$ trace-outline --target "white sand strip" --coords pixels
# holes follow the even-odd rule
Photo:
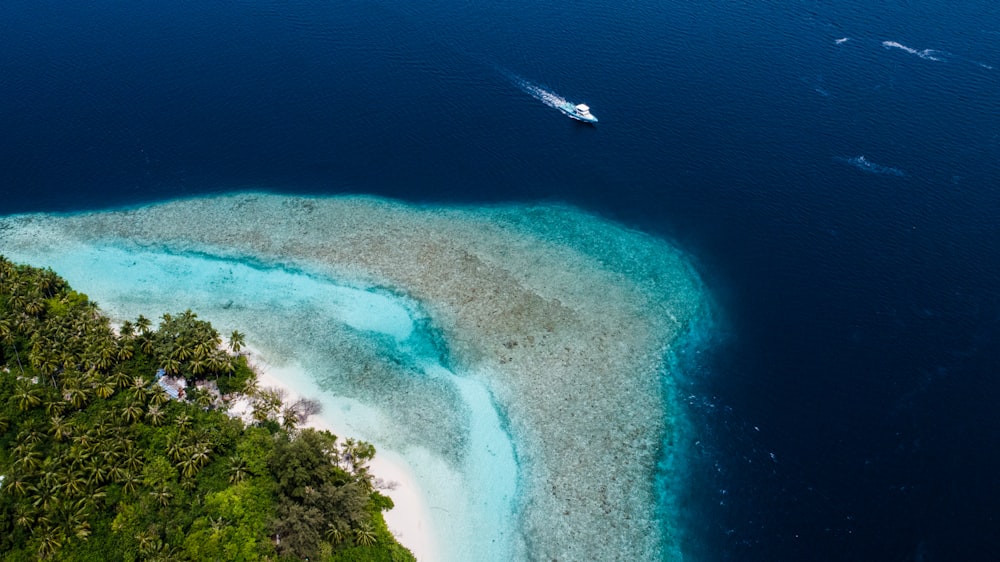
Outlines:
[[[389,529],[400,543],[411,551],[419,562],[432,562],[441,559],[435,541],[430,508],[406,459],[400,454],[387,450],[377,450],[375,458],[369,463],[369,470],[381,494],[389,496],[394,502],[393,509],[383,514]],[[311,398],[324,402],[323,393],[304,370],[296,366],[275,367],[258,349],[249,346],[244,348],[250,362],[258,373],[258,382],[261,389],[269,388],[278,389],[284,392],[284,404],[289,405],[301,398]],[[340,439],[352,437],[332,413],[321,412],[302,423],[299,427],[330,431]]]

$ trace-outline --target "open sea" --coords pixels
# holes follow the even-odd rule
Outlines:
[[[185,0],[162,2],[6,0],[0,6],[0,214],[98,209],[249,189],[301,194],[374,194],[416,203],[465,204],[564,202],[672,240],[691,255],[719,308],[720,323],[701,348],[682,357],[682,383],[695,433],[683,505],[684,551],[689,560],[1000,560],[1000,415],[1000,186],[1000,3],[993,1],[658,1],[558,0],[554,2]],[[555,98],[587,103],[600,121],[595,127],[571,120],[551,106]]]

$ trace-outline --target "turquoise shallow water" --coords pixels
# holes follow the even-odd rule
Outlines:
[[[318,392],[328,409],[324,415],[343,434],[365,439],[405,460],[413,470],[433,513],[432,528],[443,560],[579,559],[585,552],[602,559],[680,559],[675,496],[683,490],[677,454],[686,441],[666,358],[676,339],[691,332],[693,319],[707,311],[697,277],[680,252],[663,242],[566,207],[540,207],[485,209],[414,208],[376,199],[300,199],[258,194],[177,202],[116,212],[75,215],[13,217],[0,221],[0,250],[14,260],[51,266],[116,318],[151,317],[190,308],[225,331],[239,328],[270,362],[302,375],[300,392]],[[657,486],[672,478],[668,495]]]
[[[181,254],[117,245],[66,244],[37,255],[9,254],[14,260],[46,264],[96,301],[115,319],[133,319],[141,314],[151,318],[189,308],[218,327],[239,327],[270,361],[295,364],[321,388],[329,389],[329,397],[317,396],[328,408],[338,408],[324,415],[343,432],[399,454],[419,479],[433,510],[439,514],[434,523],[438,548],[443,560],[506,560],[515,558],[516,521],[514,504],[518,472],[509,435],[504,430],[488,389],[479,382],[455,373],[439,362],[447,353],[431,343],[437,340],[415,303],[384,290],[344,286],[329,278],[276,267],[252,266],[237,260],[190,253]],[[363,358],[382,375],[360,379],[343,375],[342,363]],[[409,408],[388,399],[404,390],[409,397]],[[476,491],[474,498],[455,493],[456,489]],[[308,391],[284,380],[299,395]],[[367,346],[362,352],[350,344]],[[350,340],[345,352],[341,340]]]

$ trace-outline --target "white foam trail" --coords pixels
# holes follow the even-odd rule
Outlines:
[[[867,159],[862,155],[853,158],[841,159],[846,163],[864,172],[872,174],[893,176],[898,177],[905,177],[905,173],[902,169],[877,164]]]
[[[938,62],[947,62],[951,60],[975,65],[986,70],[994,70],[994,66],[945,51],[929,49],[918,50],[907,46],[895,41],[882,41],[882,46],[887,49],[894,48],[919,57],[923,59]]]
[[[553,92],[518,75],[500,68],[500,72],[506,76],[513,84],[526,93],[550,107],[564,111],[573,104],[564,98]]]
[[[895,48],[924,59],[939,62],[944,62],[948,53],[932,49],[928,49],[918,50],[907,46],[895,41],[883,41],[882,44],[885,48]]]
[[[835,44],[840,45],[850,40],[849,39],[848,37],[842,37],[844,38],[839,38],[835,40]]]

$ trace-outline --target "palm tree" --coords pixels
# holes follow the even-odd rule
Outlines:
[[[132,471],[138,470],[142,467],[143,463],[142,456],[134,449],[130,449],[126,454],[124,459],[124,463],[127,468]]]
[[[59,290],[65,288],[65,282],[50,268],[46,268],[40,272],[36,283],[41,291],[49,298],[53,298]]]
[[[136,537],[138,544],[140,553],[145,554],[151,553],[158,538],[150,531],[145,531],[139,533]]]
[[[151,555],[148,560],[151,562],[177,562],[182,559],[178,556],[180,551],[177,547],[171,546],[158,539],[154,544],[150,551]]]
[[[152,336],[149,332],[143,332],[138,340],[140,348],[142,352],[148,355],[152,355],[155,347],[154,344],[154,340]]]
[[[245,480],[249,475],[247,464],[245,460],[239,457],[234,456],[229,458],[229,464],[228,468],[229,476],[229,483],[236,484]]]
[[[205,442],[200,442],[193,446],[191,452],[191,457],[199,466],[203,466],[209,462],[211,451],[211,445]]]
[[[34,518],[32,513],[24,509],[18,508],[15,512],[15,525],[26,529],[34,525]]]
[[[58,502],[58,496],[53,486],[48,485],[39,486],[34,496],[34,501],[32,502],[32,506],[44,511],[47,510]]]
[[[142,481],[141,477],[133,472],[127,472],[121,482],[123,491],[130,494],[136,493]]]
[[[87,463],[93,461],[95,457],[88,451],[76,446],[71,446],[69,453],[68,453],[65,458],[71,468],[77,468],[83,466]]]
[[[223,352],[219,351],[220,352],[213,353],[209,360],[211,369],[216,372],[226,372],[230,377],[232,373],[235,372],[234,359],[230,357]]]
[[[11,289],[10,297],[8,301],[9,303],[15,311],[23,313],[23,310],[26,303],[26,297],[20,291],[20,283],[16,284],[12,284]]]
[[[0,316],[0,338],[5,340],[12,335],[13,331],[13,324],[8,316],[4,315],[5,316]]]
[[[259,382],[256,376],[256,374],[252,374],[249,378],[245,380],[243,384],[242,393],[250,397],[256,397],[260,391]]]
[[[197,474],[199,468],[197,460],[193,457],[184,460],[180,462],[179,467],[181,470],[182,475],[186,478],[191,478]]]
[[[175,346],[171,352],[170,357],[181,361],[185,361],[189,359],[193,356],[193,346],[190,346],[188,342],[179,339],[175,342]]]
[[[123,480],[127,473],[127,472],[123,465],[119,464],[112,464],[108,470],[108,477],[114,482],[119,483]]]
[[[214,518],[208,515],[210,526],[214,532],[218,533],[225,527],[227,523],[223,517]]]
[[[230,337],[230,348],[234,353],[238,355],[245,344],[245,335],[237,331],[233,331]]]
[[[278,413],[282,404],[280,394],[273,390],[267,390],[259,391],[257,397],[252,404],[252,416],[257,422],[262,423]]]
[[[192,492],[197,488],[197,484],[196,480],[192,477],[185,477],[180,480],[180,487],[184,490],[188,492]],[[200,499],[196,497],[195,499],[196,505],[200,505]]]
[[[139,331],[144,334],[148,332],[151,325],[150,319],[145,318],[142,314],[137,319],[135,324]]]
[[[91,430],[80,434],[73,437],[74,444],[78,445],[81,449],[85,450],[89,450],[94,446],[95,436]]]
[[[26,444],[31,445],[36,445],[41,443],[43,439],[41,433],[33,429],[23,430],[17,436],[19,441]]]
[[[45,309],[44,301],[38,294],[33,292],[29,299],[27,299],[24,305],[24,311],[33,316],[39,316]]]
[[[97,383],[94,390],[95,394],[102,399],[108,399],[113,395],[115,390],[115,386],[110,379],[104,379]]]
[[[132,358],[134,354],[132,344],[130,340],[125,340],[120,343],[117,349],[116,356],[119,361],[126,361]]]
[[[183,430],[191,428],[192,421],[191,417],[186,414],[180,414],[175,420],[175,424]]]
[[[110,379],[112,383],[118,388],[123,388],[131,383],[131,377],[125,373],[121,371],[116,371],[111,375]]]
[[[67,347],[62,349],[62,352],[58,359],[64,370],[78,369],[81,362],[80,356]]]
[[[12,262],[2,255],[0,255],[0,281],[8,280],[8,281],[16,276],[16,268],[13,262]],[[0,284],[0,294],[3,294],[5,288],[4,284]]]
[[[374,532],[368,523],[363,523],[354,529],[355,539],[358,544],[364,546],[373,546],[377,542]]]
[[[172,492],[170,492],[169,488],[165,483],[158,488],[148,493],[165,508],[168,505],[170,500],[173,496]]]
[[[114,364],[115,360],[118,356],[118,351],[113,344],[108,344],[100,350],[98,358],[96,362],[97,367],[102,370],[107,370]]]
[[[162,363],[164,369],[168,373],[175,375],[180,372],[181,363],[178,359],[171,357],[165,358]]]
[[[38,529],[35,534],[41,535],[38,553],[40,559],[46,559],[55,554],[61,547],[65,538],[61,530],[46,525]]]
[[[329,523],[325,535],[326,539],[333,545],[338,545],[342,543],[346,538],[345,533],[337,526],[331,523]]]
[[[23,412],[40,404],[41,400],[38,396],[38,391],[33,387],[21,382],[16,386],[14,396],[18,403],[19,409]]]
[[[194,347],[194,358],[205,359],[210,356],[214,348],[210,340],[204,340],[197,343]]]
[[[158,406],[162,406],[167,403],[170,399],[163,387],[158,384],[152,388],[149,394],[149,402],[153,405]]]
[[[14,351],[21,374],[25,374],[21,363],[16,345],[15,337],[17,334],[17,330],[14,322],[13,322],[6,316],[2,316],[0,319],[0,341],[11,346]]]
[[[363,441],[347,438],[340,448],[338,463],[344,468],[350,472],[359,476],[363,476],[367,474],[367,463],[375,456],[375,449],[373,445]]]
[[[31,448],[22,453],[14,462],[15,466],[19,465],[23,467],[28,471],[36,470],[41,465],[42,459],[42,455],[35,449]]]
[[[129,390],[130,394],[133,398],[141,403],[144,403],[147,393],[147,381],[141,376],[135,376],[132,381],[132,384]]]
[[[196,404],[206,410],[210,409],[214,404],[214,399],[211,392],[206,389],[199,393],[196,400]]]
[[[91,533],[90,526],[85,513],[81,513],[82,509],[71,515],[68,521],[68,525],[76,537],[82,540],[86,540]]]
[[[61,414],[65,409],[66,405],[64,401],[60,399],[51,399],[45,401],[44,406],[45,411],[47,415]]]
[[[297,412],[292,407],[287,407],[282,410],[282,428],[289,433],[293,432],[299,420]]]
[[[88,402],[89,394],[85,389],[79,386],[70,387],[66,392],[67,398],[74,408],[80,409]]]
[[[141,407],[135,404],[130,404],[124,408],[122,412],[122,417],[127,421],[133,423],[135,422],[142,416],[143,412]]]
[[[77,496],[82,493],[86,484],[86,479],[81,471],[73,471],[68,473],[63,473],[62,478],[61,488],[65,489],[71,496]]]
[[[180,440],[178,439],[173,439],[168,437],[166,452],[171,459],[177,462],[182,458],[185,450]]]
[[[17,495],[24,496],[28,495],[36,491],[35,486],[28,480],[24,476],[16,475],[7,475],[10,479],[9,483],[5,483],[3,487],[0,487],[0,492],[9,489]]]
[[[59,358],[50,347],[45,347],[36,352],[32,352],[31,357],[31,362],[41,374],[51,377],[61,367]],[[55,345],[47,341],[45,345]],[[42,345],[39,339],[39,345]]]
[[[88,465],[87,468],[89,471],[89,477],[87,482],[88,486],[96,486],[107,482],[111,474],[111,468],[103,463],[95,462]]]
[[[165,419],[165,412],[161,410],[160,406],[154,404],[150,406],[146,414],[146,416],[152,426],[156,427],[162,424]]]
[[[198,375],[205,373],[209,368],[209,364],[207,360],[203,358],[195,356],[189,363],[190,369],[193,374]]]
[[[72,432],[72,424],[66,420],[60,415],[54,415],[49,418],[50,431],[57,441],[62,441],[65,437],[69,437]]]

